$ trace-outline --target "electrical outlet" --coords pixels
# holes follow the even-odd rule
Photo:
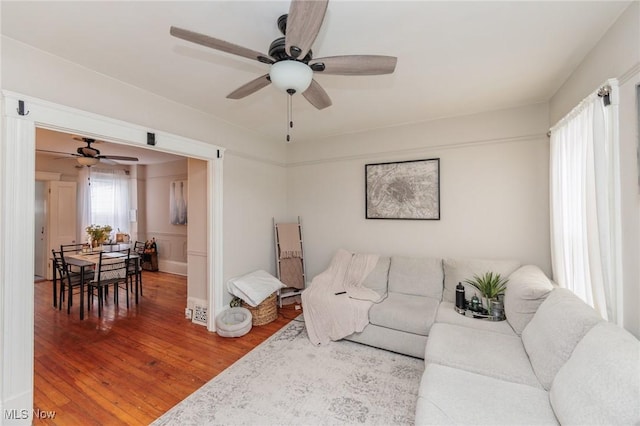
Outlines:
[[[190,320],[191,318],[192,320],[192,313],[193,313],[192,309],[186,308],[185,309],[185,318]]]

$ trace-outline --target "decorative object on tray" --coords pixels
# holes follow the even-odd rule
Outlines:
[[[92,224],[84,228],[89,237],[91,242],[92,247],[96,247],[100,245],[109,239],[112,227],[108,225],[98,225]]]
[[[503,295],[506,289],[507,278],[503,279],[500,274],[495,274],[492,272],[488,272],[481,276],[475,275],[474,276],[473,280],[465,280],[465,282],[476,288],[480,292],[482,297],[486,300],[486,308],[491,315],[493,301],[498,301],[498,296]]]
[[[500,274],[495,274],[492,272],[488,272],[481,276],[475,275],[473,280],[465,280],[465,282],[471,285],[479,291],[485,303],[480,300],[476,294],[473,295],[470,301],[466,301],[464,286],[460,282],[456,288],[456,310],[459,314],[496,321],[505,320],[503,298],[508,279],[503,279]]]
[[[365,164],[366,219],[405,219],[440,220],[440,185],[439,158],[431,159],[371,164]]]

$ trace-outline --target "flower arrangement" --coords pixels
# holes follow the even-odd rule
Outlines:
[[[112,230],[112,227],[108,225],[99,225],[91,224],[85,228],[86,232],[90,237],[93,244],[100,244],[108,239]]]

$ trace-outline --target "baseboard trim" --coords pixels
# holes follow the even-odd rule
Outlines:
[[[158,264],[159,271],[164,272],[170,273],[183,276],[187,276],[188,272],[187,263],[168,260],[159,259]]]

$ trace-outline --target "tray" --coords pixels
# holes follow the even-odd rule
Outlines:
[[[487,321],[493,321],[495,322],[500,321],[504,321],[506,318],[504,313],[499,317],[478,312],[467,309],[462,310],[461,308],[453,307],[458,314],[476,319],[479,319]]]

